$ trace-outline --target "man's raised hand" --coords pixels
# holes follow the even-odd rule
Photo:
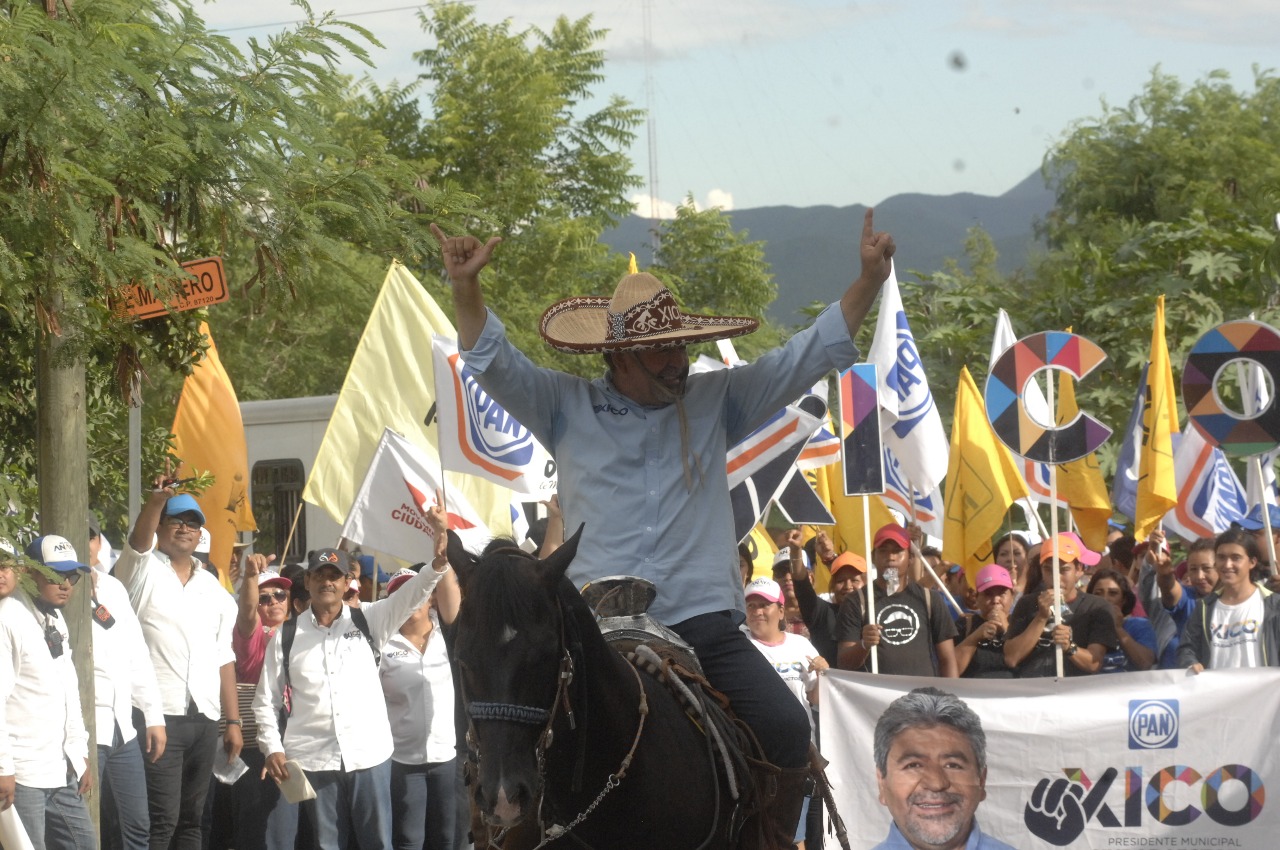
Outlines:
[[[873,208],[867,208],[860,243],[860,256],[863,278],[878,285],[883,283],[888,278],[892,265],[891,261],[895,251],[895,244],[891,234],[874,231]]]
[[[448,236],[434,222],[429,227],[439,243],[446,270],[453,283],[473,283],[477,281],[480,271],[489,263],[494,249],[502,241],[501,237],[491,237],[487,243],[481,243],[479,239],[469,235],[453,237]]]

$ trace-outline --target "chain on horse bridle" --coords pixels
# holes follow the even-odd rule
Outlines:
[[[507,722],[535,726],[543,724],[535,749],[538,776],[545,790],[546,752],[552,744],[554,736],[552,727],[562,704],[571,730],[576,729],[576,722],[568,691],[574,677],[574,664],[565,636],[565,611],[560,607],[560,646],[562,654],[557,677],[557,689],[550,709],[525,705],[494,702],[467,702],[468,723],[467,744],[478,767],[481,756],[478,739],[474,730],[474,721]],[[630,748],[622,760],[618,770],[608,776],[604,787],[592,802],[566,826],[543,825],[540,801],[538,817],[541,840],[533,850],[537,850],[568,833],[586,819],[625,776],[638,746],[649,710],[646,693],[638,672],[633,666],[628,665],[635,676],[640,698],[638,727]],[[503,831],[499,830],[491,845],[500,840]],[[522,550],[515,550],[528,557]]]

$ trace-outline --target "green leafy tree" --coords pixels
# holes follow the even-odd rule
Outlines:
[[[87,0],[52,18],[39,5],[13,0],[0,9],[0,222],[0,324],[16,356],[5,367],[15,379],[3,401],[6,469],[26,483],[80,463],[78,508],[52,513],[42,485],[42,517],[66,524],[83,522],[84,480],[122,506],[124,464],[121,459],[123,408],[112,388],[144,365],[159,375],[189,369],[202,349],[197,330],[203,310],[134,323],[114,312],[124,288],[136,282],[164,298],[181,285],[180,261],[222,254],[239,294],[277,307],[316,281],[352,269],[350,247],[420,259],[433,245],[425,224],[441,208],[467,210],[471,198],[416,183],[417,173],[394,155],[379,134],[336,136],[329,107],[342,101],[345,82],[333,69],[341,55],[365,56],[366,31],[326,17],[237,50],[226,38],[209,32],[189,4],[154,0]],[[71,397],[81,369],[78,417],[41,415],[39,437],[70,427],[60,454],[38,453],[33,405],[56,395],[45,387],[30,358],[56,372],[68,371]],[[84,460],[87,437],[108,438]],[[149,446],[153,462],[167,447],[158,441]],[[86,435],[84,418],[104,426]]]
[[[1210,326],[1254,312],[1262,321],[1280,321],[1280,288],[1276,285],[1280,246],[1274,226],[1280,198],[1280,81],[1272,72],[1255,70],[1252,90],[1237,90],[1223,72],[1215,72],[1187,87],[1157,70],[1139,95],[1122,107],[1104,106],[1101,116],[1081,122],[1045,156],[1045,174],[1057,191],[1057,206],[1041,227],[1051,249],[1034,271],[1037,297],[1030,305],[1028,329],[1070,326],[1101,345],[1110,358],[1103,368],[1080,387],[1080,402],[1111,427],[1122,428],[1136,392],[1140,365],[1148,356],[1156,295],[1166,295],[1166,331],[1177,380],[1190,345]]]
[[[750,240],[747,231],[734,231],[731,216],[716,208],[698,211],[690,195],[677,209],[676,217],[661,223],[658,229],[658,250],[652,271],[670,287],[688,312],[701,314],[750,316],[761,320],[760,331],[733,341],[740,357],[750,361],[778,344],[783,336],[780,330],[766,321],[764,311],[776,295],[776,287],[764,253],[764,243]],[[718,359],[713,345],[706,352]]]
[[[504,320],[514,342],[542,364],[585,373],[598,370],[598,360],[555,353],[541,342],[537,330],[541,311],[556,299],[586,292],[608,292],[625,269],[626,260],[613,255],[598,240],[603,231],[632,209],[626,193],[641,184],[626,153],[643,113],[614,95],[595,108],[596,88],[603,79],[602,30],[593,27],[589,16],[575,21],[562,17],[547,31],[534,27],[514,31],[510,21],[490,25],[477,20],[471,5],[435,1],[421,23],[436,44],[416,54],[427,84],[428,112],[422,124],[420,156],[439,165],[431,180],[433,184],[455,186],[481,198],[486,221],[474,216],[453,217],[455,227],[504,238],[486,278],[487,298]],[[438,257],[428,259],[423,272],[438,300],[448,303]]]

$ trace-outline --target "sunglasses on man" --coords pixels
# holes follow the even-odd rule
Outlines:
[[[288,592],[284,590],[260,591],[258,602],[259,605],[265,605],[286,600],[288,596]]]
[[[51,579],[42,574],[38,574],[47,584],[60,585],[65,583],[69,584],[73,587],[78,583],[83,573],[78,570],[67,573],[63,573],[55,572],[55,577]]]

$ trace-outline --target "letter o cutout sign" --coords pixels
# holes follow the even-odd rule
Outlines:
[[[1268,325],[1252,320],[1237,320],[1223,323],[1209,330],[1197,340],[1188,357],[1182,380],[1183,399],[1192,422],[1209,443],[1220,447],[1228,454],[1246,456],[1268,452],[1280,444],[1280,407],[1273,399],[1260,411],[1250,416],[1243,416],[1225,408],[1217,392],[1217,384],[1223,370],[1233,361],[1248,360],[1267,372],[1274,388],[1280,375],[1280,332]]]
[[[1084,378],[1106,359],[1106,355],[1098,345],[1079,335],[1063,332],[1041,332],[1021,339],[1005,350],[993,365],[986,384],[985,399],[988,417],[995,433],[1014,453],[1034,461],[1057,465],[1086,457],[1108,439],[1113,431],[1091,416],[1080,412],[1070,423],[1057,427],[1047,427],[1036,421],[1028,414],[1023,403],[1023,394],[1027,384],[1037,372],[1049,368],[1064,371],[1078,380]]]

